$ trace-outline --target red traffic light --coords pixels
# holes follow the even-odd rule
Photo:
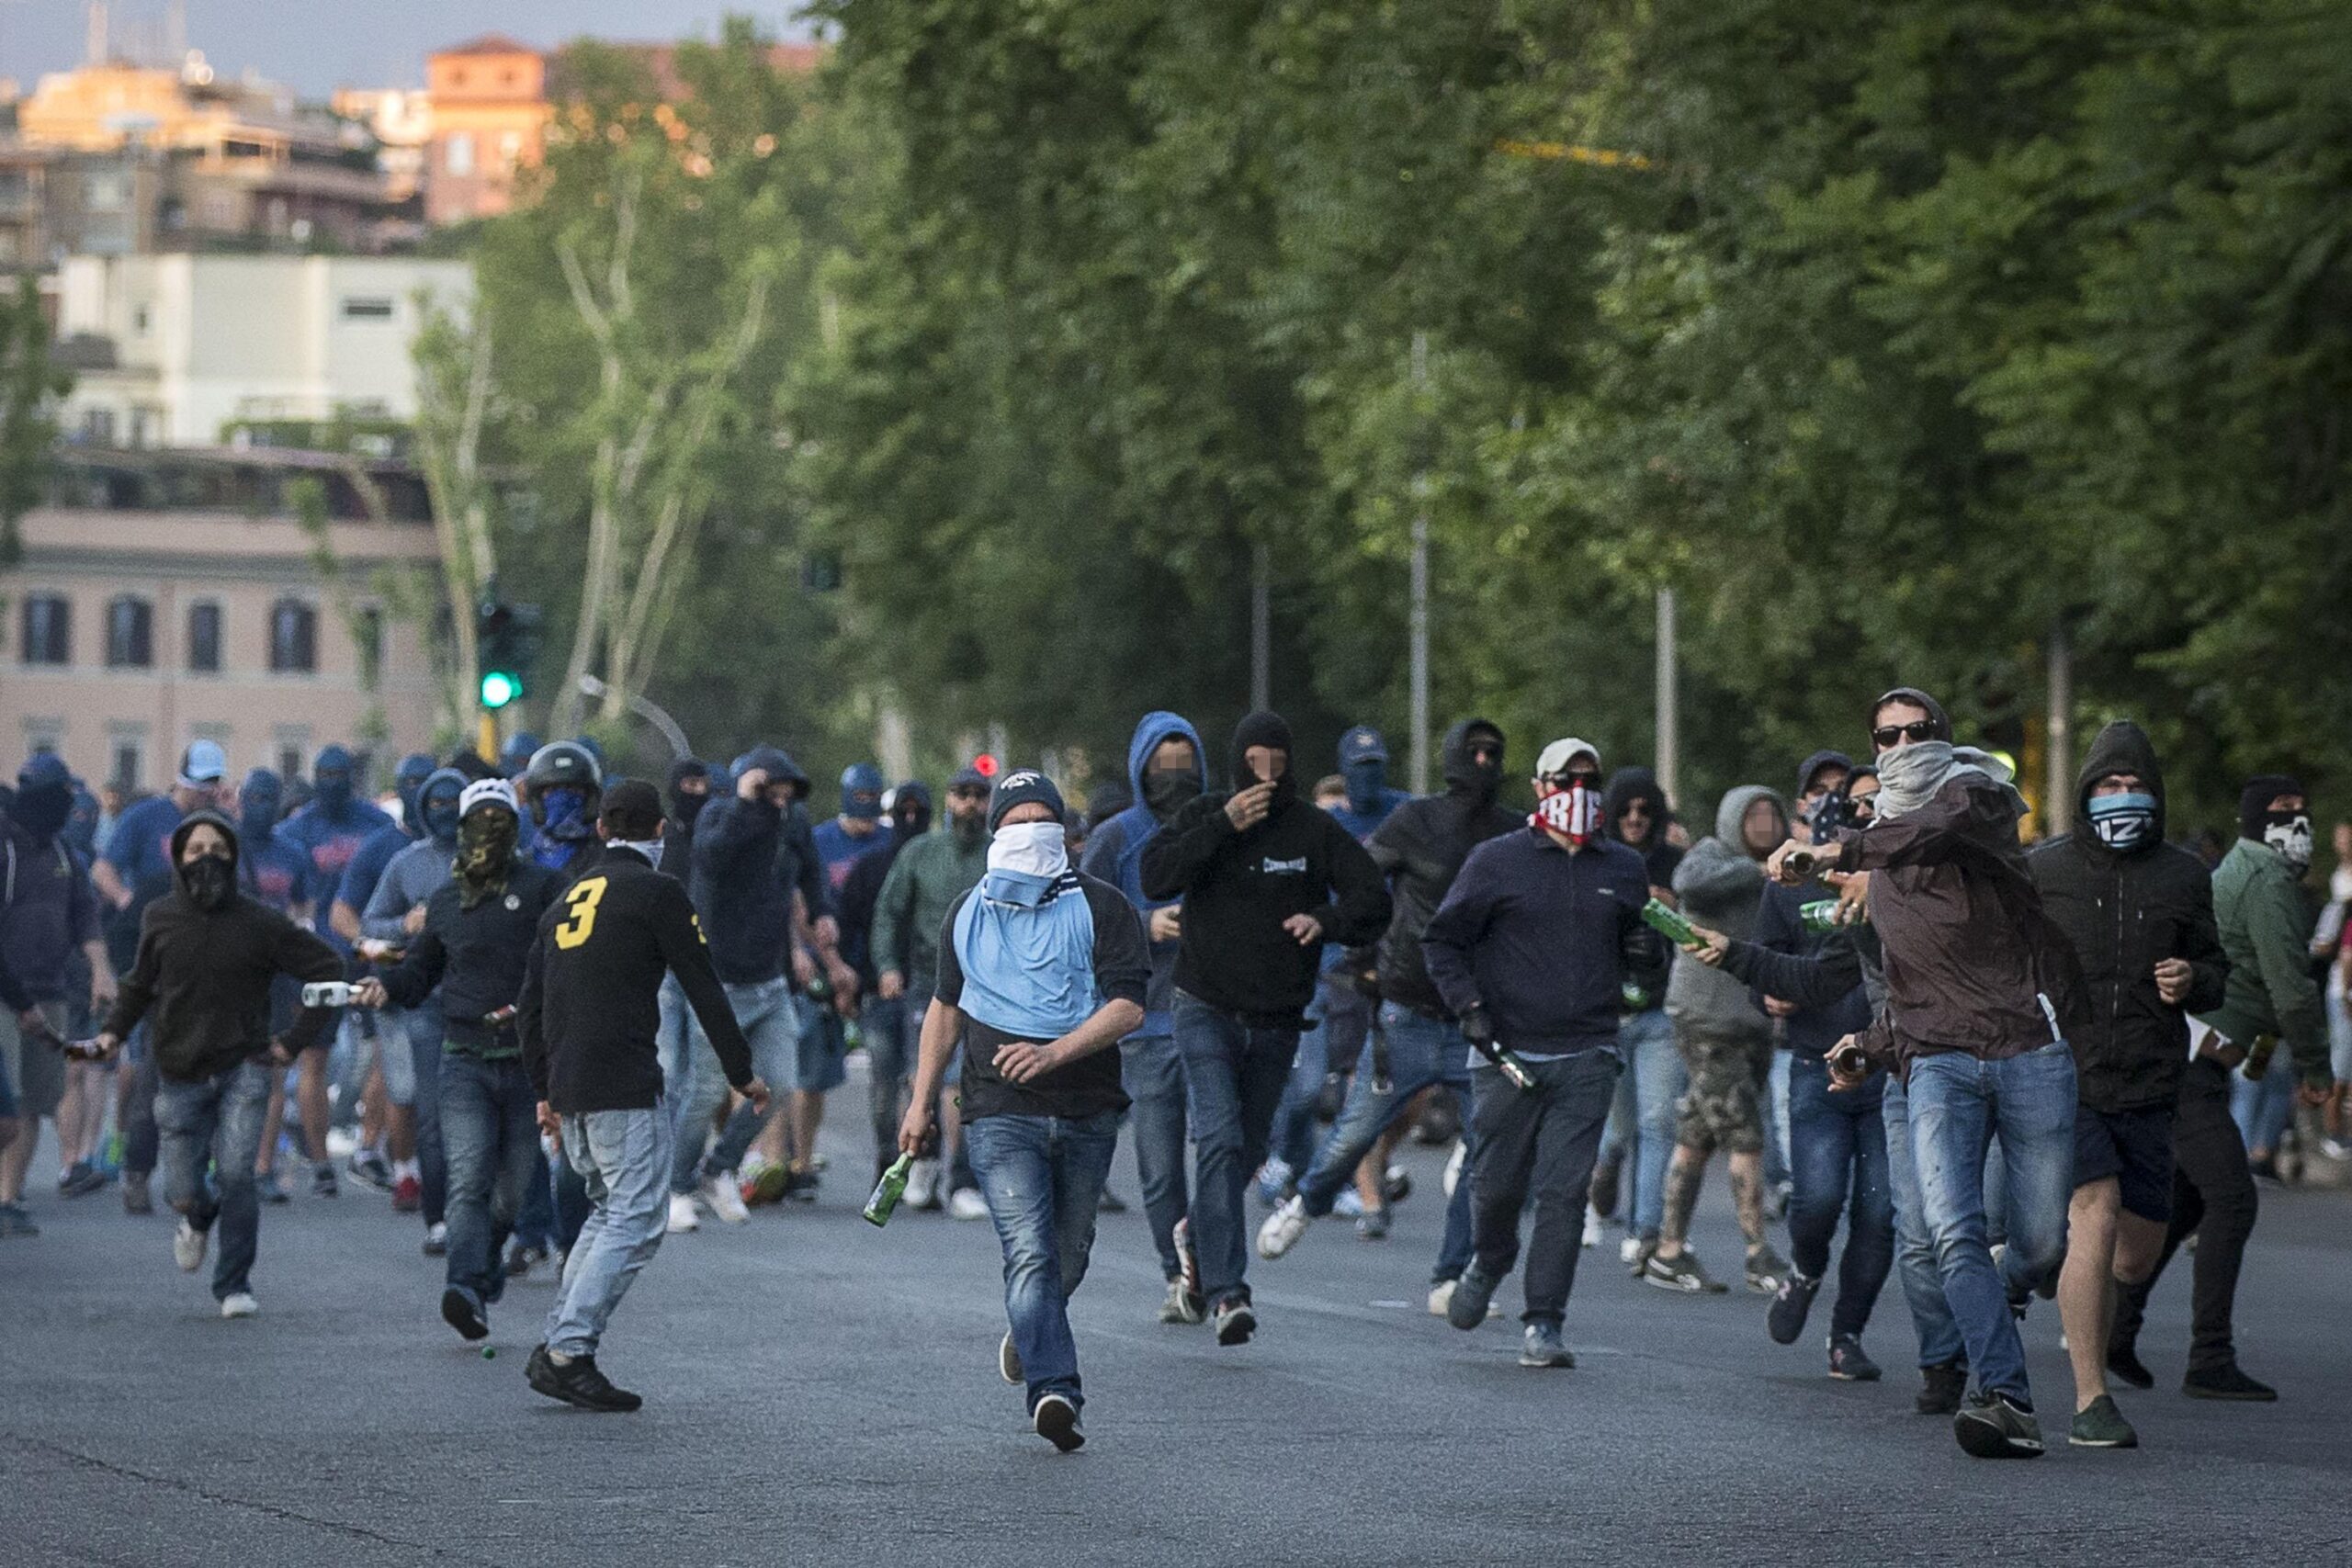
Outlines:
[[[1000,771],[1000,762],[993,754],[982,753],[975,758],[972,764],[975,771],[984,778],[993,780]]]

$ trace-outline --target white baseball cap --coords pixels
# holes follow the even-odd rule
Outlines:
[[[512,783],[503,778],[475,780],[465,786],[459,796],[459,815],[461,820],[481,804],[493,804],[499,806],[519,818],[521,814],[517,799]]]
[[[1588,741],[1573,737],[1557,739],[1544,746],[1537,760],[1534,776],[1540,779],[1552,777],[1566,772],[1570,763],[1580,755],[1590,758],[1597,769],[1600,760],[1597,747]]]

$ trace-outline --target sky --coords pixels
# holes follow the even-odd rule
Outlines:
[[[713,35],[725,14],[748,15],[779,36],[806,36],[806,29],[786,27],[800,0],[186,0],[188,39],[224,78],[254,69],[265,77],[292,85],[306,96],[322,97],[338,85],[422,86],[425,53],[491,31],[543,48],[587,34],[638,41]],[[0,76],[15,77],[27,92],[42,73],[71,68],[83,61],[86,26],[85,0],[0,0]],[[112,17],[160,35],[168,0],[112,0]]]

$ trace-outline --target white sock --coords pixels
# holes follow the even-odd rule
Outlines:
[[[412,1158],[395,1162],[393,1168],[395,1179],[420,1178],[420,1165],[418,1159]]]

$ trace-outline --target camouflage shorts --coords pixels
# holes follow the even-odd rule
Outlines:
[[[1770,1065],[1771,1046],[1770,1037],[1740,1037],[1677,1029],[1677,1043],[1688,1073],[1689,1088],[1677,1104],[1677,1143],[1703,1151],[1719,1149],[1735,1154],[1759,1153],[1763,1146],[1761,1097]]]

